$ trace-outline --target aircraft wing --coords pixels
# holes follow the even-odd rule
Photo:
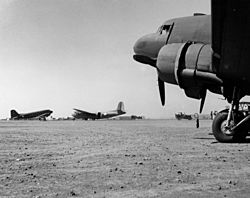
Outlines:
[[[48,113],[44,113],[40,115],[39,115],[33,118],[36,118],[34,119],[44,118],[48,116]]]
[[[88,112],[78,109],[73,109],[76,111],[79,113],[80,113],[85,116],[91,117],[96,116],[96,115],[97,114]]]
[[[213,55],[213,68],[216,72],[217,76],[230,83],[233,79],[233,84],[242,84],[250,82],[250,69],[249,65],[250,57],[250,16],[249,12],[250,8],[250,1],[246,0],[236,0],[238,1],[230,0],[211,0],[212,14],[212,46],[214,54]]]

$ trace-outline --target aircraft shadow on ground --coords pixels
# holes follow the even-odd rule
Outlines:
[[[239,143],[250,143],[250,137],[246,138],[244,141],[240,142],[236,142]]]
[[[207,140],[214,140],[214,138],[210,137],[198,137],[196,138],[192,138],[194,139]]]
[[[216,141],[211,142],[214,144],[215,143],[221,143],[219,142],[214,139],[216,138],[214,138],[210,137],[212,138],[208,137],[196,137],[198,138],[194,138],[192,139],[206,140],[214,140]],[[243,144],[250,143],[250,137],[247,138],[243,141],[239,142],[241,141],[237,142],[232,142],[229,144]]]

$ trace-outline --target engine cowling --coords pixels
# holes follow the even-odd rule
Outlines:
[[[176,72],[177,72],[178,67],[176,64],[176,60],[179,60],[180,56],[179,54],[181,49],[182,49],[183,43],[172,43],[174,44],[169,44],[162,47],[158,54],[157,61],[156,65],[158,70],[158,74],[161,79],[162,80],[168,83],[177,85],[178,84],[178,77]]]
[[[212,56],[212,52],[211,45],[207,44],[202,44],[198,43],[196,44],[189,42],[185,43],[176,43],[168,44],[161,48],[158,55],[157,62],[158,76],[164,81],[168,83],[178,85],[185,90],[186,95],[189,97],[199,99],[201,98],[204,89],[209,89],[210,85],[212,87],[216,86],[220,87],[222,81],[213,73],[211,60]],[[215,89],[216,93],[220,92],[220,88],[214,89],[213,87],[213,93]]]

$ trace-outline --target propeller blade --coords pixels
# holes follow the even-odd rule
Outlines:
[[[200,109],[200,113],[202,113],[203,108],[206,96],[207,90],[208,89],[203,89],[203,91],[201,93],[201,98]]]
[[[160,97],[162,105],[163,107],[165,104],[165,88],[164,81],[162,81],[158,76],[158,82]]]

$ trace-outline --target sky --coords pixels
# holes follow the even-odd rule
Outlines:
[[[0,118],[10,117],[10,110],[14,109],[22,113],[46,109],[54,110],[53,117],[63,117],[72,116],[73,108],[77,108],[92,112],[103,111],[115,109],[119,101],[123,101],[128,115],[143,115],[149,118],[166,118],[173,117],[175,112],[198,113],[200,101],[185,97],[184,91],[177,86],[166,84],[166,105],[162,107],[160,101],[157,82],[157,74],[154,68],[139,63],[133,60],[133,46],[137,39],[146,34],[155,32],[162,23],[168,19],[192,15],[196,12],[210,14],[210,0],[96,0],[0,0],[0,114]],[[204,108],[204,113],[208,113],[212,110],[222,110],[227,104],[224,100],[220,100],[221,96],[208,93]]]

